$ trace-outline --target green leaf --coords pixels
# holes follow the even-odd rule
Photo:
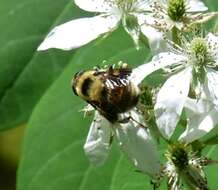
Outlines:
[[[204,0],[205,3],[209,10],[210,11],[217,11],[218,9],[218,1],[210,0]]]
[[[209,189],[214,190],[217,188],[217,176],[218,164],[214,164],[207,166],[205,170],[208,181],[209,187]],[[214,160],[218,161],[218,149],[217,145],[215,146],[210,146],[207,148],[207,152],[206,156],[211,159]]]
[[[70,62],[70,65],[66,68],[64,72],[47,91],[36,107],[29,123],[25,138],[22,158],[18,173],[17,190],[73,190],[99,190],[115,190],[126,189],[130,190],[137,189],[151,189],[149,178],[139,173],[135,172],[132,166],[125,156],[122,157],[114,142],[113,148],[108,160],[104,166],[97,168],[91,167],[83,151],[83,147],[90,123],[92,118],[83,118],[83,114],[79,112],[85,104],[82,100],[72,94],[70,82],[74,74],[82,69],[89,69],[93,66],[97,65],[101,65],[104,59],[109,64],[116,63],[121,60],[132,65],[137,65],[141,64],[150,57],[147,49],[143,49],[136,51],[130,39],[124,31],[117,31],[105,39],[101,39],[79,50]],[[208,171],[209,175],[213,174],[212,189],[216,189],[215,169],[212,174]],[[38,55],[45,56],[46,52]],[[165,186],[159,189],[166,189]],[[35,70],[39,64],[36,64]],[[40,67],[39,71],[43,70]]]
[[[143,175],[136,173],[129,163],[126,159],[121,158],[119,152],[116,147],[111,152],[110,157],[104,166],[99,168],[93,168],[89,163],[83,152],[83,146],[89,127],[92,118],[83,118],[83,113],[79,112],[85,104],[79,97],[73,95],[70,84],[73,74],[82,69],[89,69],[96,65],[101,64],[104,59],[109,63],[116,63],[121,60],[132,65],[137,65],[142,64],[149,55],[148,50],[143,48],[137,52],[131,40],[123,30],[118,30],[107,38],[98,40],[96,44],[90,45],[78,51],[74,58],[61,76],[47,92],[43,97],[37,106],[31,118],[24,143],[23,155],[18,174],[18,190],[53,190],[57,189],[68,190],[84,190],[89,189],[93,190],[100,189],[104,190],[126,188],[137,189],[139,186],[144,187],[149,187],[149,179]],[[125,179],[119,181],[120,177],[125,177]],[[140,178],[140,184],[138,181]]]
[[[18,2],[10,0],[2,0],[0,8],[0,26],[1,30],[0,41],[0,58],[1,62],[0,67],[0,130],[19,125],[27,121],[32,110],[40,98],[53,81],[57,78],[73,56],[73,52],[56,51],[52,50],[45,52],[37,52],[36,49],[43,39],[53,26],[84,14],[74,4],[71,0],[63,0],[59,1],[47,0],[33,0],[29,1],[25,0],[21,0]]]
[[[216,33],[215,24],[216,26],[217,20],[217,15],[215,16],[210,20],[203,24],[201,27],[204,28],[205,31],[210,32]],[[217,12],[218,10],[218,1],[208,0],[206,0],[204,1],[209,10],[208,12]]]

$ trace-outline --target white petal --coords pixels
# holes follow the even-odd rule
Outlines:
[[[154,110],[155,111],[156,121],[158,127],[163,136],[167,139],[171,137],[180,118],[189,90],[190,83],[192,74],[191,73],[191,68],[186,68],[186,69],[170,77],[164,84],[160,90],[158,94],[157,99]]]
[[[136,10],[136,12],[140,12],[145,11],[143,12],[147,11],[150,11],[150,5],[152,1],[153,0],[135,0],[135,2],[133,3],[135,3],[134,7]]]
[[[110,149],[111,129],[111,124],[96,111],[94,119],[90,127],[90,128],[86,142],[84,146],[84,150],[91,163],[95,165],[102,165],[105,161],[108,155]]]
[[[159,53],[165,51],[167,49],[167,45],[166,41],[163,36],[163,33],[162,33],[158,31],[152,27],[144,25],[142,25],[141,30],[144,35],[148,38],[149,44],[150,47],[153,54]]]
[[[110,12],[110,11],[112,7],[113,3],[108,2],[110,1],[102,0],[74,0],[76,5],[82,9],[86,11],[93,12]]]
[[[188,8],[187,12],[199,12],[206,11],[208,10],[208,6],[207,8],[206,5],[200,0],[189,0],[187,7]]]
[[[206,112],[210,111],[213,105],[212,106],[212,102],[209,101],[205,99],[206,100],[200,99],[201,100],[196,99],[192,99],[188,97],[187,98],[185,103],[186,113],[188,113],[188,115],[193,114],[193,115],[200,114],[204,114]]]
[[[212,100],[215,105],[218,105],[218,72],[212,69],[207,69],[207,76],[206,83],[205,85],[209,93],[210,94],[207,94]]]
[[[179,140],[185,142],[185,143],[189,143],[202,137],[212,130],[218,122],[218,116],[217,118],[218,112],[216,109],[213,109],[213,110],[208,113],[208,112],[205,113],[200,115],[198,114],[189,116],[188,124],[186,129],[180,137]]]
[[[156,17],[155,19],[152,15],[148,14],[149,15],[142,14],[138,14],[136,15],[138,20],[139,25],[145,25],[154,26],[156,23]]]
[[[187,59],[185,56],[179,55],[173,53],[167,52],[163,52],[165,53],[161,53],[156,56],[154,56],[151,62],[141,65],[133,70],[131,75],[130,78],[136,85],[140,84],[144,78],[153,72],[157,70],[165,67],[171,65],[178,63]]]
[[[211,33],[210,33],[206,36],[207,40],[207,41],[210,47],[212,48],[210,49],[212,54],[213,55],[217,65],[218,65],[218,35],[215,35]]]
[[[141,126],[139,126],[136,122],[130,121],[128,123],[124,124],[120,124],[116,129],[116,136],[117,140],[123,151],[129,158],[134,164],[138,170],[151,176],[152,177],[154,177],[159,173],[160,169],[160,165],[157,151],[149,130],[144,128]],[[131,115],[134,119],[140,123],[142,122],[140,116],[136,113],[132,112]]]
[[[51,48],[57,48],[61,49],[66,50],[74,49],[86,44],[100,36],[100,35],[105,33],[115,28],[119,20],[118,21],[116,17],[110,16],[105,16],[105,18],[102,14],[102,16],[98,16],[89,18],[84,18],[73,20],[71,21],[56,27],[51,31],[42,43],[38,48],[38,50],[45,50]]]
[[[211,33],[208,33],[206,37],[208,42],[210,43],[208,44],[211,44],[213,46],[218,44],[218,36]]]
[[[151,25],[155,25],[155,19],[152,17],[147,15],[141,14],[136,14],[138,21],[138,22],[141,27],[141,32],[148,38],[149,44],[150,47],[153,54],[157,54],[158,53],[163,52],[166,50],[167,44],[165,39],[164,41],[163,33],[158,31],[158,30],[152,27],[151,26]]]

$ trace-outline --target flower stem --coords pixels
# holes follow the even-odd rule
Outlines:
[[[175,44],[180,45],[181,45],[181,41],[179,37],[179,32],[177,28],[175,27],[173,27],[172,30],[172,39]]]
[[[144,46],[144,47],[149,49],[150,48],[149,45],[148,39],[141,33],[140,32],[139,40]]]

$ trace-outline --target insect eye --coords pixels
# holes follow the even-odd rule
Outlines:
[[[93,83],[93,80],[89,79],[91,78],[86,78],[88,79],[85,79],[82,85],[82,86],[81,90],[83,95],[86,96],[90,95],[88,93],[88,92],[92,83]]]

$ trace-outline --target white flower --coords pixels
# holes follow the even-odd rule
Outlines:
[[[202,189],[207,190],[208,188],[207,179],[204,173],[204,172],[203,168],[208,165],[211,164],[216,163],[216,162],[199,155],[197,152],[193,152],[190,147],[187,146],[182,144],[174,144],[169,146],[169,148],[166,154],[167,160],[168,160],[164,168],[163,173],[165,175],[169,178],[168,179],[167,181],[169,189],[176,190],[181,190],[183,185],[187,186],[191,189]]]
[[[91,12],[95,12],[100,13],[99,15],[92,17],[76,19],[56,27],[51,31],[42,43],[38,48],[38,50],[45,50],[51,48],[57,48],[61,49],[66,50],[77,48],[86,44],[102,35],[114,30],[118,27],[121,22],[124,28],[130,35],[134,41],[137,46],[141,37],[141,33],[148,37],[150,43],[151,49],[158,49],[161,45],[162,34],[158,32],[153,28],[149,26],[144,26],[146,15],[150,10],[150,0],[75,0],[76,5],[82,9]]]
[[[208,9],[201,0],[157,0],[153,2],[152,9],[153,15],[152,13],[151,18],[147,19],[147,23],[154,27],[159,29],[163,31],[169,31],[174,27],[175,27],[180,30],[182,30],[186,29],[191,25],[196,23],[200,23],[204,22],[208,20],[217,14],[217,13],[213,12],[209,13],[203,13]]]
[[[202,115],[203,118],[198,123],[190,118],[188,125],[189,133],[197,128],[202,131],[201,135],[193,135],[192,140],[190,137],[189,142],[209,132],[214,127],[217,122],[217,118],[214,116],[218,113],[216,108],[218,104],[218,71],[216,71],[218,64],[218,37],[210,33],[204,38],[194,38],[190,43],[186,42],[183,48],[177,47],[177,49],[172,48],[170,52],[161,53],[153,58],[151,62],[138,67],[134,76],[137,78],[137,74],[141,70],[145,74],[138,77],[140,80],[152,72],[163,67],[167,71],[172,71],[172,76],[168,78],[158,93],[155,108],[156,122],[160,131],[165,138],[169,139],[172,135],[179,120],[184,106],[187,100],[188,95],[193,90],[195,98],[201,101],[206,98],[207,102],[211,102],[213,106]],[[180,137],[184,139],[184,134]]]
[[[139,171],[148,175],[156,179],[160,171],[160,165],[157,151],[154,142],[148,129],[143,127],[145,124],[141,115],[137,112],[133,110],[126,114],[132,116],[133,120],[130,119],[127,123],[118,123],[112,124],[102,116],[96,111],[94,119],[91,125],[90,129],[84,148],[86,154],[90,160],[91,164],[100,165],[104,163],[108,155],[110,148],[111,140],[114,135],[118,144],[122,150],[128,157]]]

